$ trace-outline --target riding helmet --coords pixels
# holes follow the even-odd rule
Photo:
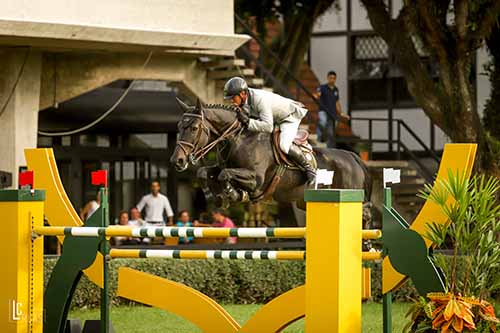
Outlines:
[[[239,94],[242,91],[246,91],[248,90],[248,86],[246,82],[243,78],[239,77],[233,77],[227,81],[224,87],[223,93],[224,97],[224,99],[230,99],[234,96]]]

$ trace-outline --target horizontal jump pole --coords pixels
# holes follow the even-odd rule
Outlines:
[[[231,250],[148,250],[132,249],[128,250],[122,249],[111,249],[109,253],[112,258],[159,258],[182,259],[235,259],[258,260],[305,260],[305,251],[253,251]]]
[[[382,238],[382,231],[378,229],[370,229],[366,230],[362,230],[362,238],[365,239],[378,239]]]
[[[258,260],[305,260],[306,251],[272,251],[268,250],[258,251],[248,250],[250,251],[240,250],[158,250],[136,249],[111,249],[110,254],[111,258],[158,258],[181,259],[235,259]],[[362,261],[372,261],[382,259],[382,252],[362,252]]]
[[[362,260],[365,261],[372,261],[381,260],[383,259],[382,254],[383,253],[379,251],[371,252],[364,252],[366,251],[362,252]]]
[[[105,235],[111,237],[115,236],[126,237],[160,237],[164,238],[183,237],[206,238],[224,238],[228,237],[251,238],[305,238],[305,228],[225,228],[203,227],[141,227],[119,226],[110,226],[108,227],[39,227],[32,230],[37,234],[47,236],[67,236],[96,237]]]
[[[43,236],[60,236],[93,237],[103,236],[114,237],[158,237],[167,238],[182,237],[205,238],[224,238],[228,237],[251,238],[305,238],[306,228],[302,227],[288,228],[224,228],[202,227],[140,227],[120,226],[98,227],[43,227],[36,227],[32,230],[35,234]],[[381,230],[362,230],[363,239],[376,239],[382,236]]]

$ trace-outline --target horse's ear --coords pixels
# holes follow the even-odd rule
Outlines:
[[[200,99],[198,98],[196,102],[196,106],[195,109],[199,112],[201,112],[202,108],[203,110],[203,105]]]
[[[176,97],[176,101],[179,106],[182,110],[183,112],[187,112],[189,110],[189,106],[183,102],[183,101]]]

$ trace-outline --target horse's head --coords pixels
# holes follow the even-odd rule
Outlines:
[[[184,171],[188,168],[192,154],[198,149],[205,146],[208,142],[211,133],[205,123],[203,107],[199,99],[195,107],[191,107],[182,102],[179,98],[176,100],[184,113],[178,125],[179,134],[176,147],[170,161],[175,166],[178,171]]]

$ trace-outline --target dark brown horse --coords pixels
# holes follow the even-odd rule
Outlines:
[[[210,151],[217,151],[218,165],[199,168],[197,176],[200,181],[207,200],[221,199],[230,202],[261,199],[271,184],[278,170],[279,166],[273,153],[271,134],[252,132],[242,129],[236,115],[237,109],[233,106],[214,104],[202,106],[199,100],[195,107],[189,107],[179,100],[178,101],[184,113],[179,125],[179,137],[171,161],[179,172],[186,170],[190,164],[195,164]],[[314,148],[318,168],[336,171],[331,188],[350,189],[363,189],[365,193],[365,202],[369,204],[372,184],[368,170],[360,158],[354,152],[338,149]],[[277,202],[295,202],[300,209],[305,209],[304,194],[306,179],[305,175],[301,170],[286,168],[272,195]]]

